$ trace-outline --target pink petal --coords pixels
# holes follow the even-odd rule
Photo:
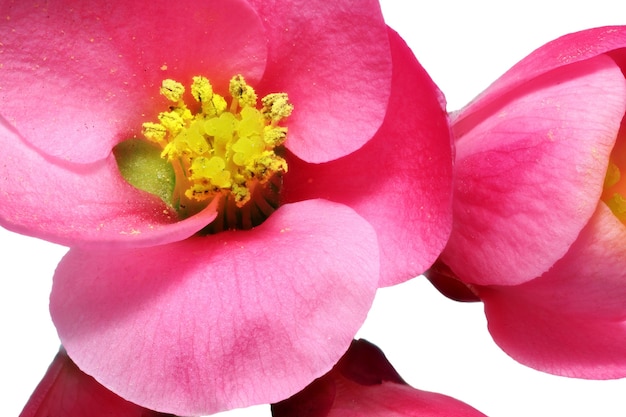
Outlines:
[[[149,410],[129,402],[109,391],[98,383],[91,377],[80,371],[62,348],[55,357],[46,374],[34,392],[19,417],[53,417],[57,416],[70,417],[109,417],[113,416],[126,417],[167,417],[168,415]]]
[[[604,204],[600,203],[594,215],[568,253],[560,260],[542,277],[518,286],[481,288],[478,293],[484,302],[490,330],[496,342],[512,357],[524,364],[547,372],[573,377],[597,379],[619,378],[626,376],[626,353],[624,349],[626,341],[626,258],[622,247],[626,237],[626,229]]]
[[[147,246],[185,239],[204,227],[216,217],[216,210],[211,204],[203,212],[182,221],[158,198],[130,186],[120,175],[113,155],[90,165],[74,165],[48,159],[24,143],[17,133],[0,120],[0,144],[5,152],[1,163],[2,173],[0,177],[0,225],[10,230],[69,246],[90,244],[103,246],[114,245],[119,247],[136,246]]]
[[[567,251],[595,209],[601,192],[608,161],[626,105],[626,87],[623,74],[610,58],[600,56],[558,69],[526,83],[517,90],[496,100],[479,112],[462,118],[453,128],[458,137],[457,145],[453,232],[441,259],[464,281],[484,285],[491,284],[508,285],[521,283],[540,275]]]
[[[351,206],[376,229],[381,252],[381,286],[392,285],[419,275],[433,263],[444,246],[451,227],[451,140],[441,94],[414,57],[410,50],[395,32],[389,31],[394,67],[393,88],[386,119],[376,136],[361,149],[346,157],[324,164],[308,164],[294,157],[288,161],[290,170],[285,177],[283,193],[285,201],[296,201],[313,197],[324,198]]]
[[[544,45],[533,52],[514,66],[456,115],[457,121],[482,109],[501,97],[537,77],[550,71],[567,65],[586,60],[617,49],[626,47],[626,26],[607,26],[577,32],[565,35]]]
[[[254,5],[266,25],[269,38],[269,59],[261,90],[266,93],[280,91],[287,92],[296,109],[288,120],[289,132],[286,146],[300,158],[308,162],[324,162],[344,156],[358,149],[372,137],[380,126],[385,115],[389,97],[391,77],[391,60],[386,29],[378,1],[370,0],[360,0],[357,7],[352,0],[325,1],[315,0],[284,1],[252,0]]]
[[[415,389],[406,384],[389,363],[380,349],[365,340],[358,340],[353,342],[349,350],[331,372],[316,380],[299,393],[290,398],[272,406],[272,416],[277,417],[363,417],[367,416],[404,417],[484,417],[484,414],[457,400],[444,395]]]
[[[107,2],[81,2],[57,1],[52,3],[24,0],[5,2],[0,7],[5,29],[0,50],[0,100],[4,104],[1,113],[29,142],[49,155],[78,163],[87,163],[105,158],[116,143],[140,134],[142,122],[152,120],[167,105],[157,92],[163,78],[175,78],[184,83],[189,83],[193,75],[204,75],[221,87],[226,87],[227,79],[241,72],[251,81],[259,80],[265,68],[267,48],[263,25],[253,9],[244,0],[232,0],[215,2],[179,1],[174,4],[167,0],[117,2],[113,5]]]
[[[553,267],[541,277],[531,281],[522,286],[535,302],[545,303],[562,314],[582,316],[589,319],[599,319],[619,321],[626,321],[626,254],[623,249],[626,241],[626,228],[602,201],[593,216],[565,256],[555,263]]]
[[[541,277],[519,286],[480,288],[479,293],[484,303],[491,333],[495,341],[512,357],[524,364],[543,371],[572,377],[597,379],[620,378],[626,376],[626,354],[624,347],[626,340],[626,259],[622,245],[626,238],[626,229],[604,204],[600,203],[595,213],[567,254],[555,264],[553,268]]]
[[[485,309],[489,323],[489,330],[495,342],[510,356],[521,363],[532,368],[557,375],[579,378],[594,379],[610,379],[626,377],[626,354],[623,349],[626,342],[626,323],[622,321],[613,321],[566,315],[542,305],[529,305],[513,297],[506,290],[502,293],[496,292],[485,296]]]
[[[347,380],[340,380],[337,384],[337,390],[343,394],[336,401],[327,417],[367,417],[371,416],[402,417],[485,417],[485,415],[468,405],[451,397],[437,393],[419,390],[413,388],[407,385],[401,385],[388,382],[375,386],[363,386]]]
[[[72,249],[58,267],[51,297],[51,313],[63,343],[75,362],[104,385],[125,398],[149,408],[184,415],[208,414],[222,410],[275,401],[291,395],[328,370],[343,353],[365,318],[374,296],[379,276],[378,247],[374,231],[362,218],[345,206],[319,199],[281,206],[263,225],[248,231],[231,231],[151,248],[122,251],[87,251]]]

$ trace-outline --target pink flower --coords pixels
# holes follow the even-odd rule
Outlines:
[[[302,391],[292,397],[272,406],[273,417],[357,417],[361,416],[436,417],[477,417],[485,415],[469,406],[455,399],[441,394],[414,389],[405,382],[396,371],[379,348],[362,339],[354,341],[347,352],[330,372],[314,381]]]
[[[345,350],[364,319],[377,287],[397,283],[421,273],[436,259],[448,236],[451,219],[451,143],[442,96],[399,36],[385,26],[377,1],[364,1],[356,9],[350,1],[230,1],[214,2],[152,0],[119,3],[62,1],[48,4],[26,1],[7,2],[1,7],[6,29],[0,48],[0,98],[3,103],[0,139],[4,150],[2,159],[0,223],[4,227],[71,247],[55,273],[50,310],[63,344],[78,367],[120,396],[152,409],[184,415],[205,413],[284,399],[329,370]],[[181,109],[157,94],[163,79],[191,82],[192,76],[208,77],[216,93],[226,96],[230,79],[240,73],[259,94],[287,93],[294,111],[282,125],[288,128],[283,160],[288,166],[275,210],[262,224],[250,229],[207,234],[201,231],[217,217],[218,229],[248,221],[253,215],[230,209],[221,194],[199,212],[183,219],[159,198],[129,185],[121,176],[111,148],[124,140],[141,136],[142,123],[154,122],[169,105],[182,115]]]
[[[171,415],[149,410],[127,401],[109,391],[98,383],[91,377],[80,371],[62,348],[54,359],[42,381],[31,396],[19,417],[43,417],[48,416],[81,417],[87,416],[98,417],[108,417],[112,416],[125,417],[166,417]]]
[[[444,292],[452,291],[458,300],[472,297],[450,288],[446,275],[455,277],[467,284],[484,303],[490,331],[495,341],[511,356],[526,365],[551,373],[575,377],[606,379],[626,376],[626,275],[624,180],[619,181],[619,173],[626,170],[624,115],[626,106],[626,27],[603,27],[571,34],[544,45],[517,64],[464,109],[453,115],[453,131],[456,136],[455,188],[453,230],[441,261],[429,275]]]

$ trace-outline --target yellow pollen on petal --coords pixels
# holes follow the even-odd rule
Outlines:
[[[230,100],[216,93],[208,79],[201,76],[194,76],[189,90],[195,103],[185,104],[185,87],[179,82],[169,79],[163,81],[160,91],[172,104],[169,109],[158,114],[158,121],[143,122],[143,134],[146,140],[161,147],[161,157],[171,163],[176,178],[171,204],[184,218],[199,211],[215,198],[222,198],[222,207],[229,212],[220,214],[225,218],[242,218],[240,214],[233,215],[232,210],[255,211],[245,206],[256,198],[262,199],[258,211],[266,215],[273,207],[278,205],[277,193],[282,182],[281,177],[288,169],[286,160],[276,152],[286,140],[288,129],[278,124],[289,116],[293,110],[286,93],[269,94],[261,99],[262,107],[257,109],[258,95],[240,74],[230,80],[229,88]],[[243,227],[251,227],[260,222],[254,219],[247,221],[244,215]],[[226,221],[226,227],[232,226],[230,221]],[[223,230],[221,225],[214,230]]]

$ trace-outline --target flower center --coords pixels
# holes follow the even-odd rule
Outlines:
[[[156,187],[147,183],[156,181],[152,175],[149,180],[134,180],[137,169],[155,172],[152,164],[135,162],[144,152],[138,152],[136,143],[130,151],[130,144],[124,142],[116,147],[115,153],[121,173],[128,182],[135,186],[160,196],[184,218],[199,212],[216,198],[220,199],[217,219],[208,226],[205,232],[212,233],[227,229],[247,229],[262,223],[278,206],[283,174],[287,172],[287,163],[279,153],[286,138],[287,128],[279,125],[280,121],[290,115],[293,109],[285,93],[270,94],[261,99],[261,109],[257,108],[257,96],[253,88],[246,83],[242,75],[231,78],[229,89],[232,98],[229,104],[222,95],[214,93],[212,86],[206,77],[194,76],[190,90],[196,109],[195,113],[184,101],[185,87],[180,83],[170,79],[163,80],[160,91],[172,104],[167,111],[159,113],[158,122],[147,122],[143,124],[143,135],[148,142],[158,147],[160,159],[167,161],[174,178],[172,186],[171,175],[159,175],[171,181],[160,181]],[[129,164],[124,161],[134,152],[132,159],[137,168],[128,169]]]
[[[621,222],[626,224],[626,179],[623,174],[623,170],[626,169],[626,133],[620,129],[614,148],[610,156],[607,172],[605,179],[603,193],[601,198],[608,206],[614,214]]]

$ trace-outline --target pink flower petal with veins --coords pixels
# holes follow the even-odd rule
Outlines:
[[[328,1],[322,0],[302,0],[286,2],[262,0],[252,0],[254,5],[266,25],[269,38],[269,52],[268,65],[260,90],[264,93],[286,90],[296,109],[289,120],[289,135],[285,146],[300,158],[308,162],[320,163],[339,158],[360,148],[375,134],[385,117],[391,84],[391,59],[386,28],[378,1],[372,0],[360,0],[358,6],[351,0]]]
[[[626,84],[623,74],[611,58],[599,56],[557,69],[532,80],[505,96],[500,97],[478,113],[466,115],[462,112],[453,128],[457,141],[453,232],[441,259],[464,281],[484,285],[507,285],[523,283],[540,275],[565,254],[593,212],[600,196],[610,153],[626,108]]]
[[[225,87],[232,76],[240,72],[254,82],[261,78],[266,65],[267,49],[265,31],[257,14],[245,0],[234,0],[198,3],[192,0],[177,1],[175,6],[168,0],[117,2],[113,5],[100,1],[91,2],[57,1],[50,3],[26,0],[17,0],[2,3],[0,14],[7,17],[0,52],[2,67],[0,74],[0,100],[3,104],[1,113],[27,141],[46,154],[76,163],[89,163],[106,158],[116,143],[140,134],[142,122],[154,119],[163,106],[164,99],[157,95],[163,78],[178,78],[188,84],[192,76],[200,74],[211,78],[218,86]]]
[[[352,154],[324,164],[308,164],[294,157],[289,160],[290,172],[285,178],[283,195],[286,202],[315,197],[328,199],[351,206],[375,228],[381,248],[381,286],[392,285],[419,275],[434,262],[447,241],[451,225],[451,183],[452,173],[451,138],[441,94],[430,78],[416,60],[408,47],[395,32],[389,30],[394,68],[391,97],[386,118],[380,130],[365,146]],[[366,195],[376,197],[362,198]]]
[[[624,349],[626,338],[626,256],[623,249],[623,243],[626,239],[626,227],[618,221],[604,203],[600,203],[590,221],[566,255],[541,277],[521,285],[508,287],[479,287],[478,292],[484,303],[491,333],[498,344],[509,354],[522,363],[544,371],[572,377],[597,379],[620,378],[626,376],[626,353]]]
[[[233,231],[145,249],[89,251],[72,249],[57,268],[51,299],[51,313],[63,344],[72,358],[82,369],[118,395],[149,408],[184,415],[196,415],[283,399],[329,370],[343,353],[367,315],[377,287],[379,274],[378,245],[375,232],[367,222],[346,206],[318,199],[281,206],[263,225],[248,231]]]

